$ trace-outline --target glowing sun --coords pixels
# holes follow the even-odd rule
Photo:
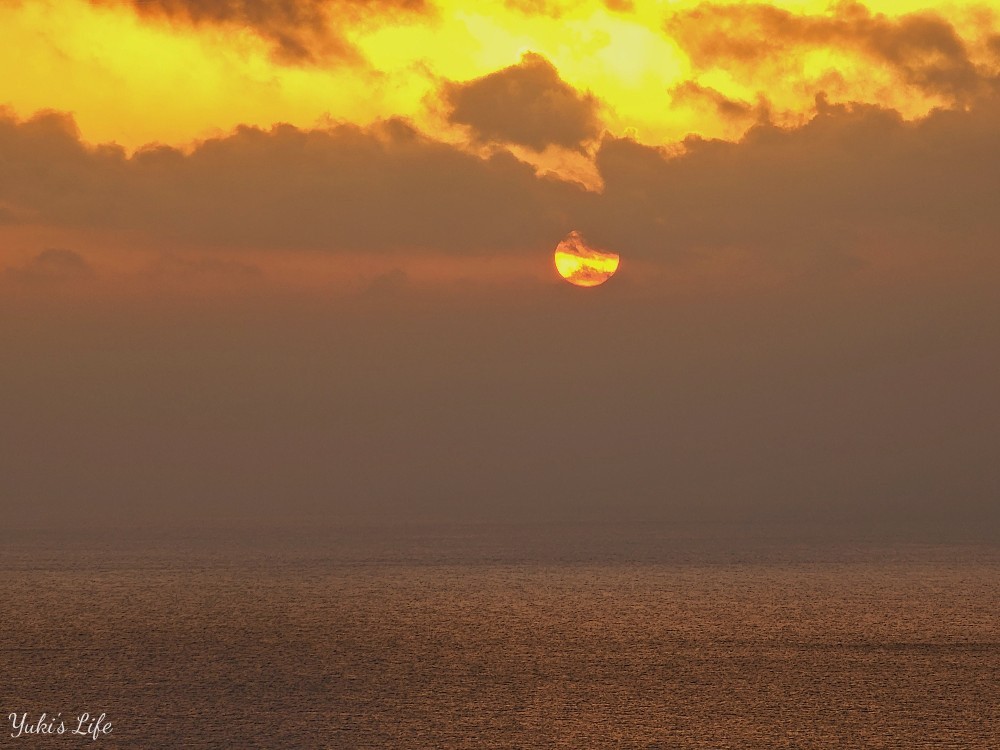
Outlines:
[[[618,254],[598,250],[589,246],[577,231],[572,231],[556,248],[554,255],[555,267],[560,276],[572,284],[584,287],[593,287],[604,283],[618,270],[620,259]]]

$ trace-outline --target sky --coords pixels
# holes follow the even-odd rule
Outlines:
[[[296,519],[630,521],[832,524],[857,529],[1000,531],[1000,405],[996,383],[1000,360],[1000,5],[986,3],[874,2],[869,4],[501,0],[472,3],[408,0],[6,0],[0,11],[0,513],[23,526]],[[615,277],[592,290],[569,286],[554,271],[553,250],[573,230],[622,259]]]

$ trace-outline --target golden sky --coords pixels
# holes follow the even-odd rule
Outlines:
[[[647,145],[676,142],[691,132],[708,137],[738,138],[766,107],[777,122],[797,122],[811,115],[819,90],[833,101],[879,102],[914,118],[941,104],[950,105],[971,93],[962,72],[997,70],[995,14],[988,4],[933,4],[910,0],[834,5],[818,2],[734,3],[507,0],[476,2],[309,0],[283,4],[266,0],[135,0],[20,0],[0,6],[0,69],[17,73],[4,76],[0,99],[23,118],[43,108],[72,113],[87,142],[116,142],[130,149],[152,142],[184,144],[246,124],[266,127],[281,122],[308,128],[327,121],[366,123],[393,116],[407,117],[427,133],[457,142],[469,136],[449,121],[441,89],[517,64],[526,52],[545,58],[569,86],[592,95],[599,127],[619,136],[628,133]]]

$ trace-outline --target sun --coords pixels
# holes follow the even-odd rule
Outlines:
[[[619,255],[590,247],[575,229],[557,246],[554,255],[555,267],[560,276],[571,284],[584,287],[593,287],[603,284],[617,271],[620,261]]]

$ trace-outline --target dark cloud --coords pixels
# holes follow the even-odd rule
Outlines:
[[[720,5],[704,3],[671,16],[665,27],[667,31],[699,67],[708,68],[720,64],[754,64],[767,59],[789,59],[798,47],[828,48],[832,46],[858,50],[897,71],[905,82],[928,92],[963,100],[993,85],[993,76],[978,70],[969,57],[965,43],[948,20],[929,13],[910,14],[895,18],[873,13],[858,3],[840,3],[829,15],[800,14],[765,4]]]
[[[987,47],[996,60],[1000,61],[1000,35],[994,34],[987,39],[986,44]]]
[[[360,59],[359,53],[344,36],[343,28],[370,18],[384,16],[398,23],[401,17],[427,13],[430,9],[425,0],[89,0],[96,5],[124,4],[130,6],[141,17],[191,25],[213,25],[249,29],[269,43],[276,61],[288,64],[318,64],[334,59],[353,61]]]
[[[497,141],[523,145],[539,152],[551,145],[577,150],[600,134],[597,101],[591,94],[582,94],[562,80],[554,66],[542,56],[534,53],[526,53],[518,64],[468,82],[446,84],[442,94],[450,109],[451,122],[469,126],[476,138],[484,142]]]
[[[69,118],[45,113],[24,123],[0,117],[0,157],[7,167],[0,173],[0,203],[16,208],[7,219],[79,227],[140,230],[176,241],[273,248],[308,248],[333,252],[411,250],[471,254],[486,252],[529,252],[540,241],[555,245],[571,219],[570,210],[588,198],[581,187],[549,178],[538,178],[531,167],[502,152],[484,160],[423,136],[401,120],[366,129],[345,125],[326,130],[305,131],[282,125],[267,131],[242,127],[230,136],[204,142],[188,155],[167,147],[148,148],[130,157],[117,147],[90,148],[81,143]]]
[[[305,131],[284,125],[265,131],[246,127],[184,153],[163,147],[142,150],[130,157],[117,147],[85,147],[65,117],[48,113],[24,122],[0,117],[0,204],[9,208],[5,222],[145,233],[184,246],[310,249],[333,253],[401,253],[528,255],[549,251],[572,228],[622,255],[669,265],[739,250],[763,263],[802,269],[855,267],[854,249],[872,243],[900,248],[941,240],[957,254],[1000,232],[1000,220],[991,197],[1000,193],[1000,105],[990,98],[967,110],[939,111],[912,123],[893,111],[866,105],[832,105],[820,96],[815,117],[797,129],[757,123],[739,143],[689,138],[680,153],[607,136],[597,152],[597,167],[605,187],[599,194],[536,172],[504,151],[484,159],[425,137],[401,120],[366,128],[351,126]]]
[[[676,104],[708,102],[718,115],[726,119],[744,119],[760,113],[765,107],[757,107],[747,102],[729,98],[717,90],[710,87],[703,86],[693,81],[687,81],[670,89],[671,100]]]
[[[1000,111],[993,101],[966,112],[938,110],[922,121],[906,122],[896,112],[872,106],[833,106],[820,97],[816,117],[800,128],[784,129],[764,123],[753,127],[740,143],[688,139],[683,154],[672,154],[625,139],[605,139],[596,159],[605,185],[599,210],[584,219],[582,225],[601,244],[645,257],[680,257],[734,248],[750,249],[756,257],[792,264],[827,263],[830,252],[846,252],[867,242],[914,247],[934,240],[953,244],[953,250],[982,243],[983,238],[1000,230],[1000,220],[985,196],[1000,193],[1000,143],[995,134],[1000,125]]]
[[[22,265],[7,268],[3,272],[4,276],[16,282],[35,284],[57,283],[91,278],[95,275],[92,266],[79,254],[71,250],[54,248],[44,250]]]

